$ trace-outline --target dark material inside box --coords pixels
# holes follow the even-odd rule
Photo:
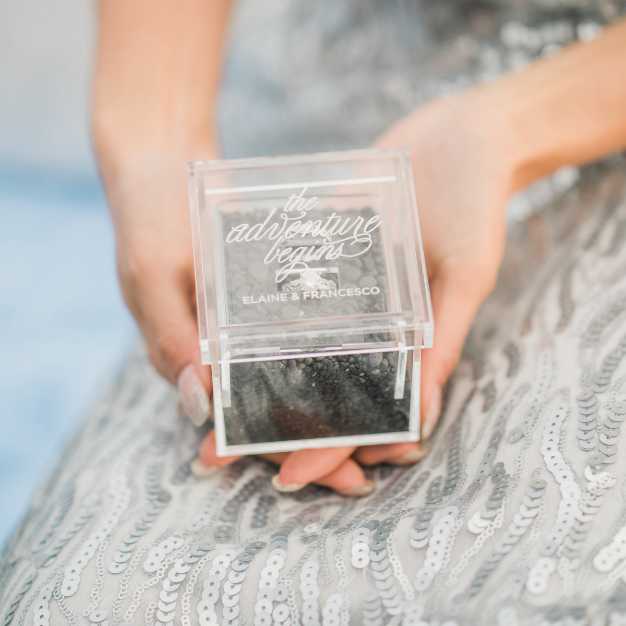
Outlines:
[[[251,363],[231,364],[231,407],[224,409],[226,443],[231,445],[355,435],[364,435],[406,431],[409,427],[410,387],[411,367],[407,368],[407,378],[404,397],[399,400],[394,400],[394,394],[398,356],[397,352],[332,356]]]

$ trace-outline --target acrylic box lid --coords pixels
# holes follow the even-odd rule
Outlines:
[[[189,186],[200,340],[203,363],[214,365],[229,363],[423,348],[432,345],[433,323],[410,159],[404,152],[366,150],[252,159],[190,162]]]

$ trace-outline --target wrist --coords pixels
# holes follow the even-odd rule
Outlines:
[[[532,85],[525,85],[525,76],[521,73],[494,82],[479,88],[483,92],[483,96],[489,103],[490,115],[497,120],[504,142],[504,149],[509,170],[512,191],[517,192],[555,171],[568,162],[560,152],[561,145],[554,138],[558,121],[558,113],[542,102],[542,94],[535,91]]]
[[[120,174],[127,173],[132,176],[175,165],[182,170],[187,160],[216,158],[218,152],[216,134],[207,119],[195,124],[176,126],[167,121],[150,120],[149,123],[138,118],[132,120],[114,116],[109,113],[103,115],[95,111],[92,117],[92,138],[95,154],[105,179],[111,176],[116,177]]]
[[[146,199],[159,202],[167,198],[169,203],[184,206],[186,189],[186,163],[191,160],[216,158],[217,150],[214,134],[205,124],[196,128],[174,129],[165,123],[151,127],[139,120],[133,125],[119,120],[113,123],[110,116],[104,124],[94,116],[92,132],[95,153],[116,231],[120,232],[120,224],[126,224],[134,219],[142,220],[145,211],[138,209]],[[133,232],[137,229],[125,227],[121,230]],[[155,188],[158,196],[156,200],[152,192]],[[128,207],[134,215],[129,214]]]
[[[502,91],[497,83],[487,83],[458,94],[463,112],[461,119],[464,124],[474,128],[473,132],[481,137],[476,142],[477,150],[488,155],[485,160],[490,164],[486,169],[497,180],[501,182],[502,192],[509,197],[531,182],[527,170],[530,154],[529,145],[521,134],[510,113],[511,107],[507,99],[508,95]]]
[[[564,166],[583,164],[623,149],[626,144],[626,120],[624,113],[626,98],[626,83],[614,78],[623,75],[625,63],[626,22],[609,28],[592,42],[572,44],[560,52],[530,64],[525,68],[478,88],[495,108],[499,110],[510,139],[510,149],[513,166],[513,183],[516,191]]]

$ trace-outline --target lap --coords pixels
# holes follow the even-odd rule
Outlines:
[[[200,480],[190,473],[190,463],[203,433],[177,417],[175,392],[157,377],[141,352],[132,357],[107,395],[96,405],[45,488],[35,494],[29,514],[5,550],[0,566],[0,616],[2,624],[345,624],[421,624],[420,620],[455,623],[524,623],[626,619],[626,506],[623,500],[626,463],[622,427],[626,412],[626,187],[623,173],[616,169],[570,190],[550,209],[513,229],[499,287],[481,311],[463,360],[446,393],[445,412],[428,457],[414,468],[382,467],[371,470],[379,489],[367,498],[351,501],[314,486],[293,494],[278,494],[271,488],[272,465],[250,457]]]

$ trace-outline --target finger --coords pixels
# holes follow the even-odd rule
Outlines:
[[[203,440],[200,445],[197,461],[206,468],[211,468],[222,467],[232,463],[241,457],[237,455],[229,456],[217,456],[215,431],[211,431]]]
[[[212,430],[202,442],[200,448],[198,456],[191,464],[192,473],[198,477],[203,477],[211,475],[218,469],[226,466],[236,461],[241,457],[236,455],[224,457],[217,456],[215,434]],[[261,457],[275,464],[280,465],[288,455],[288,453],[273,453],[260,455]]]
[[[200,370],[197,364],[189,363],[182,370],[177,379],[177,385],[182,413],[188,417],[196,427],[201,427],[207,420],[211,418],[213,413],[209,395],[212,390],[211,383],[203,383],[199,374]]]
[[[338,448],[297,450],[289,454],[281,466],[278,480],[279,484],[292,491],[326,476],[341,465],[354,451],[354,447],[336,447]]]
[[[216,467],[228,465],[242,457],[240,455],[222,456],[217,456],[216,445],[216,438],[215,431],[211,431],[203,440],[200,446],[198,458],[203,465]],[[279,465],[285,460],[289,453],[267,453],[259,456],[278,465]]]
[[[372,492],[375,487],[373,481],[366,479],[364,472],[358,464],[348,458],[332,471],[313,482],[329,488],[343,495],[355,497],[364,496]],[[239,456],[223,457],[217,457],[215,450],[215,437],[213,431],[203,442],[200,456],[192,464],[192,471],[196,476],[201,477],[213,474],[215,470],[225,466],[237,460]],[[280,481],[279,474],[275,474],[272,485],[279,491],[284,492],[294,491],[303,487],[305,485],[283,485]],[[279,465],[284,463],[286,459],[294,453],[275,453],[260,455],[265,459]]]
[[[364,446],[357,449],[353,456],[357,462],[363,465],[375,465],[381,463],[389,463],[397,465],[408,465],[416,463],[423,459],[427,454],[428,450],[426,446],[419,442],[391,444]]]
[[[195,318],[193,282],[193,269],[186,265],[178,270],[161,276],[157,282],[151,275],[146,276],[139,286],[139,322],[147,342],[150,354],[159,372],[171,382],[175,383],[183,369],[189,364],[193,364],[197,375],[206,388],[210,387],[210,379],[208,368],[201,366],[197,326]]]
[[[151,272],[144,276],[138,285],[135,297],[138,302],[137,318],[148,347],[150,357],[157,370],[168,380],[177,385],[183,410],[196,426],[201,426],[211,415],[211,406],[209,395],[211,390],[210,369],[201,364],[197,327],[194,314],[193,289],[191,267],[162,278],[158,281],[151,279]]]
[[[374,482],[366,478],[362,469],[356,462],[349,458],[347,458],[342,461],[330,472],[311,481],[319,485],[325,486],[343,495],[356,497],[367,495],[373,491],[375,487]],[[281,471],[272,479],[272,484],[277,491],[284,492],[291,492],[296,491],[304,487],[306,483],[283,483],[281,479]],[[291,457],[295,452],[287,456],[287,460]],[[328,450],[321,451],[317,452],[328,452]]]
[[[361,467],[353,460],[349,458],[344,461],[334,470],[328,474],[316,480],[315,483],[329,488],[342,495],[357,497],[369,495],[375,489],[375,485],[373,481],[367,479]]]
[[[351,459],[347,458],[338,467],[326,475],[314,481],[316,484],[325,486],[343,495],[354,496],[363,496],[372,492],[375,486],[373,481],[367,480],[361,467]],[[280,465],[284,463],[286,459],[294,453],[275,453],[261,455],[266,459]],[[280,481],[278,473],[273,479],[272,484],[279,491],[285,491],[285,486]],[[287,489],[293,491],[296,489]]]
[[[426,440],[433,432],[441,411],[442,395],[443,386],[458,363],[465,340],[479,308],[490,289],[491,280],[480,281],[481,272],[451,266],[435,274],[431,282],[431,292],[435,325],[435,338],[433,347],[422,352],[422,383],[421,432],[422,440]]]
[[[328,487],[344,495],[359,496],[366,495],[374,489],[374,483],[366,479],[365,475],[361,467],[349,458],[344,461],[333,471],[315,481],[316,484]],[[265,459],[280,466],[292,453],[272,453],[260,455]],[[279,491],[284,490],[284,486],[280,483],[280,479],[276,475],[273,480],[273,484]]]

